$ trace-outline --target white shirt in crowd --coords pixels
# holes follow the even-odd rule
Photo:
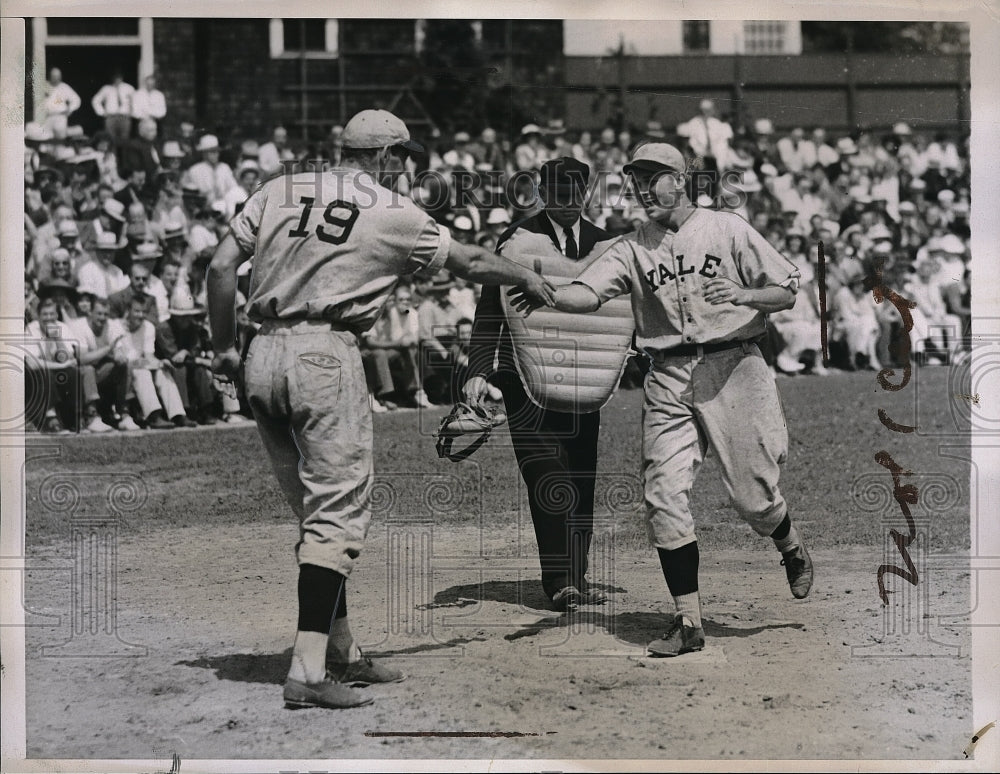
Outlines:
[[[269,176],[282,171],[283,167],[282,162],[292,160],[295,158],[294,154],[290,149],[286,148],[279,150],[273,142],[269,142],[260,146],[258,150],[258,163],[264,176]]]
[[[156,120],[161,120],[166,116],[167,108],[164,94],[158,89],[149,90],[143,87],[136,90],[132,101],[132,117],[138,120],[149,118]]]
[[[226,163],[220,162],[214,167],[206,161],[200,161],[189,168],[185,174],[184,183],[197,187],[208,202],[223,200],[228,192],[238,185],[231,169]]]
[[[678,128],[678,134],[687,138],[692,151],[698,156],[706,156],[715,158],[718,168],[722,170],[728,167],[730,150],[729,142],[733,135],[732,127],[727,123],[716,118],[699,115],[682,124]]]
[[[76,111],[82,104],[80,97],[68,84],[62,82],[51,88],[44,102],[46,116],[69,115]]]
[[[188,241],[189,246],[196,256],[207,248],[215,248],[218,244],[218,239],[216,235],[213,231],[198,223],[192,225]]]
[[[113,294],[130,286],[129,278],[115,265],[104,266],[99,260],[94,259],[81,266],[78,273],[78,285],[77,289],[79,293],[89,292],[101,298],[108,298]]]
[[[94,112],[99,116],[123,115],[128,116],[132,114],[134,87],[126,82],[122,82],[116,85],[112,84],[104,85],[94,96],[91,102]]]
[[[75,337],[78,341],[81,355],[86,353],[112,344],[117,340],[124,337],[126,333],[125,325],[122,320],[111,318],[107,319],[101,336],[94,333],[87,318],[80,318],[75,322],[74,331]]]

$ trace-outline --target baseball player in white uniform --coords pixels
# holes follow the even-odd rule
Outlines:
[[[676,612],[665,635],[647,646],[652,656],[674,656],[704,648],[698,581],[699,554],[689,501],[696,474],[710,446],[720,460],[725,487],[737,512],[758,534],[774,538],[794,597],[805,598],[812,584],[812,563],[804,543],[789,518],[787,505],[778,487],[779,467],[787,455],[787,432],[775,381],[754,340],[765,332],[766,314],[794,306],[799,272],[739,215],[694,207],[685,194],[686,162],[680,151],[666,143],[650,143],[637,148],[626,168],[650,221],[618,240],[571,284],[557,287],[556,309],[590,313],[611,298],[630,292],[638,344],[652,364],[646,380],[643,416],[643,474],[648,534],[657,551]],[[522,301],[518,308],[531,309],[538,304]]]
[[[368,500],[373,477],[373,430],[365,376],[357,338],[374,324],[401,277],[422,269],[432,273],[444,268],[477,283],[520,285],[538,303],[551,303],[553,287],[538,274],[476,247],[450,241],[449,233],[409,200],[384,186],[388,176],[401,172],[407,153],[423,149],[411,140],[405,124],[386,110],[363,110],[344,128],[342,164],[324,172],[294,173],[269,180],[251,195],[215,254],[207,277],[216,373],[225,378],[236,376],[241,362],[236,349],[235,309],[237,266],[254,256],[247,314],[262,325],[249,350],[244,375],[247,396],[279,482],[301,525],[297,549],[299,618],[290,671],[284,687],[285,707],[354,708],[372,700],[351,686],[402,680],[403,674],[364,657],[353,640],[346,618],[345,584],[362,550],[370,521]]]

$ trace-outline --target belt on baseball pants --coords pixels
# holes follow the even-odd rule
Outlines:
[[[703,357],[704,355],[742,347],[746,349],[754,344],[754,340],[732,340],[705,344],[686,344],[664,349],[647,349],[648,354],[655,359],[670,357]]]
[[[351,333],[358,336],[358,328],[336,321],[306,318],[286,318],[282,319],[268,318],[262,321],[258,334],[265,334],[305,332],[315,332],[325,330]]]

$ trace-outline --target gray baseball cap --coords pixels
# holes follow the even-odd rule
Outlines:
[[[411,140],[409,132],[404,122],[389,111],[383,110],[364,110],[352,117],[345,126],[341,138],[344,147],[354,149],[367,149],[400,146],[411,152],[424,152],[423,146]]]
[[[687,169],[687,163],[682,153],[675,146],[665,143],[646,143],[635,150],[629,163],[624,166],[623,170],[627,175],[634,169],[642,169],[654,171],[669,169],[684,173]]]

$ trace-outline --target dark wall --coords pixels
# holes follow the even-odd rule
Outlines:
[[[923,130],[965,131],[969,113],[968,88],[968,55],[909,55],[828,53],[796,56],[724,56],[696,55],[665,57],[635,57],[625,61],[623,77],[628,92],[625,101],[628,123],[640,127],[653,118],[669,128],[694,116],[701,98],[714,98],[721,112],[741,116],[746,121],[768,116],[780,130],[799,125],[819,125],[845,132],[855,127],[881,130],[902,119]],[[598,128],[612,119],[620,85],[619,61],[609,58],[567,57],[565,66],[568,91],[566,102],[567,124],[579,128]]]

